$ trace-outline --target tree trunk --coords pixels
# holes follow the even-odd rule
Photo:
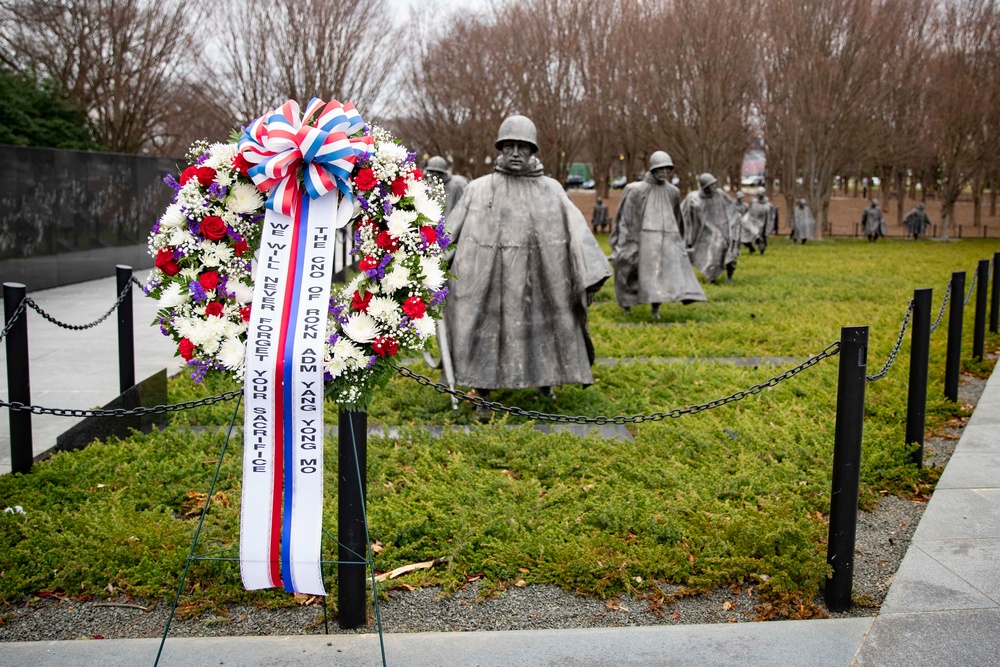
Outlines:
[[[893,172],[895,176],[895,181],[897,197],[897,224],[901,226],[903,224],[905,191],[905,173],[900,169],[895,169]]]
[[[974,177],[972,185],[973,217],[973,226],[979,228],[982,223],[982,196],[985,185],[983,177]]]
[[[989,215],[994,218],[997,214],[997,189],[998,177],[994,175],[990,183],[990,195],[989,199],[990,203]]]

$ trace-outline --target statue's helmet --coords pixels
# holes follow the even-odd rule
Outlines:
[[[758,187],[756,191],[757,196],[762,198],[767,195],[766,194],[766,188],[764,187]]]
[[[874,206],[878,206],[878,200],[876,199],[872,199],[871,202],[871,206],[876,207]]]
[[[700,188],[704,188],[717,182],[717,180],[712,174],[706,173],[702,173],[698,178]]]
[[[738,190],[735,196],[737,200],[742,200],[744,197],[744,193],[741,189],[739,192]]]
[[[495,145],[497,149],[501,149],[501,144],[505,141],[522,141],[531,145],[533,153],[538,151],[537,136],[537,132],[535,124],[528,117],[521,115],[513,115],[508,117],[501,123]]]
[[[658,168],[666,167],[673,168],[674,164],[669,154],[664,151],[658,150],[650,154],[649,165],[649,170],[652,171]]]
[[[428,160],[425,171],[430,172],[447,173],[448,169],[448,165],[446,159],[440,156],[433,156]]]
[[[803,206],[806,204],[806,200],[804,198],[800,198],[797,203],[802,206]]]

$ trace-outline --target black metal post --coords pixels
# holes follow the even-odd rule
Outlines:
[[[338,504],[338,622],[341,628],[348,629],[365,626],[367,603],[365,578],[368,545],[365,524],[366,471],[367,447],[367,413],[340,410],[339,414],[338,433],[338,476],[339,480]]]
[[[961,357],[962,334],[964,311],[965,287],[966,272],[961,271],[952,273],[950,299],[945,378],[945,386],[944,390],[946,398],[954,402],[958,402],[958,389]]]
[[[986,326],[986,314],[988,290],[989,260],[984,259],[979,261],[977,266],[976,289],[976,294],[973,339],[973,358],[982,360],[984,355],[985,330]]]
[[[915,444],[919,445],[911,455],[913,461],[918,467],[922,467],[924,436],[926,417],[927,380],[928,376],[932,298],[933,289],[928,288],[914,290],[914,303],[910,359],[906,430],[906,444],[911,445]]]
[[[7,375],[9,402],[21,402],[26,405],[31,405],[27,319],[26,312],[22,312],[19,318],[11,327],[6,336]],[[33,460],[33,447],[31,413],[27,411],[17,411],[9,409],[11,465],[12,472],[25,474],[31,471]],[[10,322],[21,303],[26,297],[26,286],[20,283],[8,282],[3,284],[4,296],[5,325]]]
[[[832,486],[827,561],[834,571],[825,585],[825,598],[828,609],[834,612],[844,611],[850,607],[853,584],[853,571],[860,479],[860,473],[869,327],[842,327],[837,396]]]
[[[989,330],[993,333],[998,333],[998,312],[1000,312],[1000,252],[995,252],[993,259],[993,273],[991,297],[991,306]]]
[[[124,393],[135,384],[133,305],[132,298],[131,283],[133,274],[131,266],[123,265],[116,265],[117,286],[116,297],[128,288],[128,293],[119,305],[117,313],[119,354],[120,393]]]

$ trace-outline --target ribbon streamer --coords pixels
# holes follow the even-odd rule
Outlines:
[[[260,190],[268,193],[248,334],[245,394],[244,464],[240,546],[241,575],[246,589],[258,589],[283,585],[289,591],[325,596],[320,565],[323,492],[323,351],[334,256],[335,230],[348,224],[354,210],[354,195],[350,176],[359,158],[372,154],[373,138],[366,134],[351,138],[365,127],[353,105],[312,99],[303,114],[294,100],[252,122],[239,141],[240,150],[252,165],[247,173]]]

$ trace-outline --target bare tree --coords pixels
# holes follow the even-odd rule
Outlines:
[[[387,0],[369,0],[365,2],[331,2],[327,0],[275,0],[269,3],[250,3],[239,0],[228,0],[224,4],[221,24],[229,28],[222,36],[221,88],[232,114],[246,122],[290,98],[304,104],[313,97],[353,102],[366,120],[378,118],[386,105],[392,101],[388,91],[395,72],[396,61],[403,49],[399,41],[399,29]]]
[[[932,77],[939,89],[929,98],[928,115],[928,139],[935,150],[940,170],[942,209],[939,235],[947,239],[952,221],[955,202],[974,176],[980,173],[996,148],[1000,91],[997,81],[1000,55],[1000,10],[991,0],[946,0],[942,5],[937,24],[938,46],[931,64]]]
[[[155,149],[167,127],[168,115],[172,110],[162,101],[181,87],[196,65],[193,54],[198,52],[195,29],[207,3],[199,3],[192,0],[66,0],[57,3],[44,0],[4,0],[0,5],[0,43],[9,54],[7,59],[20,70],[32,69],[52,78],[66,94],[86,111],[94,124],[98,141],[110,150],[130,153]]]

